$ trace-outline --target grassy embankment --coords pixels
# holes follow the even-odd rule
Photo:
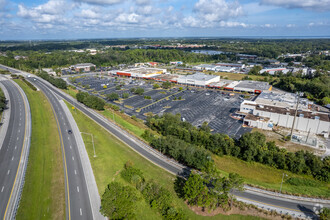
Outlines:
[[[23,192],[16,218],[21,219],[65,219],[65,192],[62,154],[60,146],[60,142],[56,123],[50,104],[44,95],[40,92],[34,91],[23,82],[19,80],[15,80],[25,92],[30,104],[32,119],[32,127],[31,144],[28,163]]]
[[[84,142],[89,156],[99,190],[100,195],[102,195],[107,184],[108,184],[112,181],[119,181],[125,184],[127,183],[121,178],[119,173],[123,169],[123,165],[129,160],[133,162],[135,167],[142,170],[146,179],[152,179],[164,187],[171,191],[176,206],[181,207],[190,219],[202,219],[206,218],[211,219],[255,219],[255,217],[236,215],[227,216],[223,215],[218,215],[211,217],[207,217],[199,216],[192,212],[186,205],[183,200],[178,198],[174,190],[174,181],[176,177],[172,175],[148,161],[144,158],[132,150],[127,146],[79,111],[72,110],[71,105],[67,103],[67,104],[75,119],[81,132],[85,132],[92,133],[94,138],[94,143],[97,157],[93,158],[93,148],[90,135],[83,135]],[[151,207],[142,200],[137,203],[137,219],[161,219],[161,216],[154,210],[150,208]]]
[[[231,157],[222,157],[214,156],[213,158],[215,161],[218,168],[225,174],[227,174],[231,172],[235,172],[239,174],[244,178],[246,183],[255,185],[263,187],[272,190],[279,190],[280,188],[282,177],[283,171],[290,176],[288,177],[305,177],[310,179],[311,177],[302,176],[293,174],[287,171],[280,170],[267,166],[263,165],[259,163],[248,163],[239,159]],[[330,184],[319,183],[319,187],[309,186],[295,186],[284,182],[283,185],[282,192],[313,196],[321,196],[330,197],[330,189],[329,191]],[[136,121],[132,119],[128,116],[114,111],[116,123],[120,124],[124,128],[139,137],[147,127],[143,123]],[[112,111],[108,110],[100,112],[109,119],[113,121]],[[73,95],[75,98],[75,91],[70,88],[68,93]]]

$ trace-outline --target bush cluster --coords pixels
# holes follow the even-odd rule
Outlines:
[[[105,102],[104,100],[100,98],[93,95],[90,95],[86,92],[78,92],[76,95],[77,100],[82,103],[86,105],[87,107],[98,110],[104,110]]]

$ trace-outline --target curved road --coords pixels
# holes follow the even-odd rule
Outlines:
[[[84,174],[81,163],[80,156],[78,150],[77,143],[73,134],[68,132],[71,128],[69,121],[60,103],[58,98],[45,86],[38,80],[31,80],[32,83],[36,85],[39,89],[43,91],[50,103],[52,107],[53,111],[57,124],[60,135],[61,144],[63,155],[65,180],[66,192],[67,219],[84,219],[88,220],[93,219],[93,215],[88,191],[87,188]]]
[[[10,102],[9,109],[11,112],[7,132],[0,150],[0,219],[11,219],[15,216],[16,206],[18,202],[22,181],[24,177],[24,172],[27,159],[29,144],[25,144],[27,140],[29,143],[29,134],[26,136],[26,130],[30,129],[29,118],[30,114],[29,109],[29,104],[25,99],[21,90],[14,83],[9,80],[1,80],[0,82],[5,87],[8,92]]]
[[[97,123],[103,127],[109,132],[116,136],[134,150],[150,161],[168,171],[175,174],[186,176],[190,171],[190,169],[179,164],[178,164],[162,155],[123,130],[92,110],[79,103],[75,100],[60,90],[51,85],[47,82],[41,80],[40,83],[73,105]],[[284,210],[284,213],[289,212],[299,215],[302,217],[316,218],[316,215],[314,211],[315,206],[319,206],[316,202],[310,201],[302,201],[294,199],[283,198],[279,196],[268,195],[263,193],[259,193],[251,190],[247,190],[243,192],[232,192],[236,197],[241,200],[249,203],[256,204],[261,207],[280,210]],[[328,207],[330,206],[328,201],[324,201],[322,206]]]
[[[55,93],[73,105],[108,131],[117,137],[134,150],[150,161],[168,171],[175,174],[186,176],[190,171],[190,169],[178,164],[162,155],[123,130],[98,114],[92,110],[86,107],[56,88],[50,85],[46,82],[41,82]],[[234,191],[233,194],[240,200],[250,203],[257,204],[261,207],[280,210],[286,210],[282,213],[293,213],[297,216],[313,218],[317,218],[313,208],[318,205],[314,202],[304,201],[283,198],[271,195],[267,195],[249,190],[241,192]],[[329,203],[322,205],[326,207],[330,207]]]

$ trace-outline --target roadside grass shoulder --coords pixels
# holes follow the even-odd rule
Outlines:
[[[297,175],[285,170],[280,170],[261,164],[254,162],[249,163],[233,157],[227,156],[212,156],[215,162],[218,169],[219,169],[226,175],[231,172],[237,173],[245,179],[245,183],[260,186],[267,189],[271,189],[279,191],[282,179],[283,172],[289,176],[284,178],[284,182],[282,188],[282,192],[285,192],[303,195],[314,196],[320,196],[330,198],[330,184],[318,182],[318,187],[298,185],[291,185],[285,182],[291,177],[302,178],[310,179],[312,181],[316,181],[308,176],[301,175]]]
[[[94,157],[92,141],[90,135],[83,135],[84,142],[90,159],[93,170],[100,195],[102,195],[106,186],[112,181],[116,180],[125,183],[125,181],[120,177],[120,172],[127,161],[132,161],[135,167],[143,171],[145,178],[152,179],[159,184],[169,190],[172,194],[176,206],[183,209],[189,219],[228,219],[232,220],[245,219],[255,219],[256,217],[237,215],[232,215],[228,216],[220,214],[212,217],[201,216],[197,215],[189,209],[182,199],[178,198],[174,190],[174,182],[176,177],[173,175],[155,165],[144,158],[131,149],[126,145],[89,118],[79,111],[72,110],[72,106],[66,102],[79,128],[80,132],[85,132],[93,134],[96,157]],[[137,215],[136,219],[161,219],[161,216],[147,204],[143,201],[139,201],[138,204]]]
[[[14,80],[19,84],[26,94],[30,104],[32,120],[32,128],[31,143],[29,157],[22,196],[16,218],[19,219],[65,219],[65,195],[63,167],[63,163],[58,132],[54,116],[50,104],[44,95],[40,92],[34,91],[23,82],[19,80]]]

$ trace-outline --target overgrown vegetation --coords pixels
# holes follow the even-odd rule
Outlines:
[[[265,136],[259,132],[251,133],[245,133],[240,139],[236,141],[227,135],[217,133],[212,134],[209,128],[205,122],[200,128],[196,128],[188,122],[182,122],[180,115],[165,114],[161,116],[148,117],[146,122],[147,126],[163,135],[165,137],[156,137],[147,130],[143,137],[150,141],[152,146],[164,153],[179,161],[183,161],[188,165],[187,161],[201,161],[197,164],[192,163],[196,169],[201,169],[208,156],[207,149],[218,156],[226,155],[233,156],[244,160],[248,162],[253,161],[261,163],[280,169],[288,170],[294,173],[312,175],[315,179],[326,182],[330,182],[330,156],[323,159],[309,152],[299,151],[295,153],[289,152],[276,146],[274,142],[266,142]],[[195,151],[200,151],[205,153],[199,153],[199,156],[194,157],[194,154],[190,155],[192,159],[188,159],[187,155],[178,150],[180,145],[187,146]],[[179,146],[172,149],[171,146]]]
[[[46,73],[42,72],[43,73],[39,73],[39,76],[45,80],[49,82],[56,87],[62,89],[67,89],[67,85],[65,81],[64,80],[59,78],[55,78]]]
[[[100,98],[93,95],[90,95],[86,92],[78,92],[76,95],[77,101],[78,101],[86,105],[87,107],[98,110],[104,110],[105,102],[104,100]]]
[[[0,89],[0,113],[4,112],[3,111],[6,107],[6,98],[1,88]]]

